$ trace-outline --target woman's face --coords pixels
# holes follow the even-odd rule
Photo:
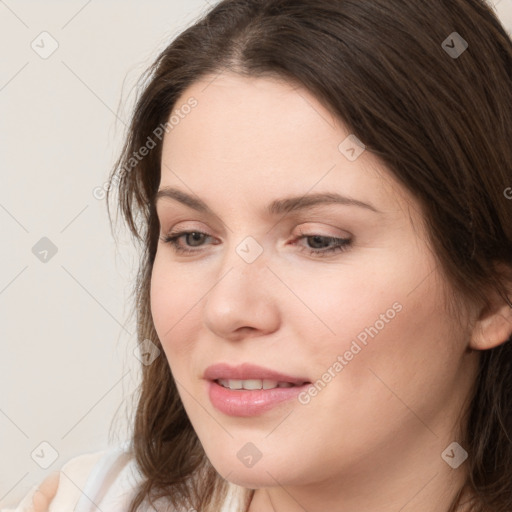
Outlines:
[[[469,333],[459,330],[444,303],[445,281],[427,244],[420,207],[375,157],[349,137],[350,132],[307,91],[278,80],[246,78],[224,72],[192,85],[177,102],[171,127],[164,138],[160,190],[173,189],[180,193],[160,197],[156,203],[161,230],[151,281],[151,306],[154,323],[187,413],[211,462],[223,477],[245,487],[290,486],[335,481],[353,482],[356,476],[368,478],[385,468],[390,477],[419,461],[433,472],[447,466],[440,453],[457,438],[453,428],[474,375],[475,359],[466,352]],[[293,388],[230,390],[223,387],[274,388],[277,381],[295,383]],[[164,237],[184,231],[200,233],[175,239],[179,252]],[[248,369],[247,363],[281,375]],[[231,366],[211,372],[208,367],[218,364]],[[210,380],[224,378],[223,385]]]

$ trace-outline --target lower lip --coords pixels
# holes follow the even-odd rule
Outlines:
[[[233,390],[226,388],[214,381],[209,381],[209,398],[214,407],[223,413],[231,416],[244,417],[249,417],[261,414],[271,409],[281,403],[295,398],[311,384],[307,384],[285,388],[276,388],[265,390]]]

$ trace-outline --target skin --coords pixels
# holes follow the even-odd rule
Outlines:
[[[57,491],[60,479],[60,472],[53,472],[45,478],[34,493],[33,497],[32,508],[27,512],[46,512],[49,510],[49,506]]]
[[[316,98],[302,88],[271,78],[246,78],[226,72],[193,84],[176,103],[176,109],[193,96],[199,104],[164,136],[160,187],[174,187],[204,200],[216,215],[209,216],[170,198],[157,201],[162,238],[172,230],[200,231],[209,235],[198,241],[182,236],[177,243],[197,253],[178,255],[171,244],[159,241],[151,279],[151,308],[155,326],[187,413],[210,461],[223,478],[256,491],[249,512],[318,512],[328,510],[348,512],[437,512],[446,510],[466,475],[466,463],[453,470],[440,456],[458,438],[457,421],[477,370],[478,350],[490,348],[510,336],[512,318],[507,305],[487,311],[474,308],[461,328],[445,306],[446,280],[427,244],[420,207],[369,150],[350,162],[337,147],[351,133]],[[210,364],[249,362],[316,382],[350,348],[353,340],[397,303],[402,308],[309,403],[286,402],[261,415],[249,418],[230,417],[216,410],[209,400],[203,374]],[[275,217],[267,215],[263,209],[275,199],[332,190],[371,204],[381,213],[353,206],[331,204]],[[306,252],[319,247],[312,238],[300,238],[301,234],[353,239],[347,250],[322,257]],[[248,235],[256,239],[264,252],[253,262],[247,264],[235,250]],[[237,457],[237,452],[249,441],[263,454],[260,460],[249,469]]]

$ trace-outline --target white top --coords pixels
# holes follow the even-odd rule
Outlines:
[[[128,442],[118,447],[79,456],[72,459],[65,464],[60,471],[60,479],[57,492],[50,504],[48,512],[126,512],[139,484],[143,480],[132,455],[127,452]],[[242,505],[243,488],[230,483],[228,495],[220,512],[240,512]],[[1,509],[0,512],[25,512],[31,509],[33,495],[37,489],[38,485],[32,488],[15,509]],[[173,512],[165,506],[161,509],[167,512]]]

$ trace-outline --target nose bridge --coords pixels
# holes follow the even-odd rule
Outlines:
[[[216,288],[224,297],[223,300],[229,301],[235,298],[239,300],[243,299],[248,300],[255,300],[259,294],[265,294],[268,290],[265,289],[269,276],[269,272],[267,266],[267,256],[262,245],[253,236],[247,236],[238,243],[230,248],[222,258],[222,262],[219,267],[217,283],[212,290],[213,293]]]
[[[203,310],[204,321],[208,328],[213,331],[219,336],[228,337],[243,326],[265,331],[275,329],[278,320],[277,301],[273,300],[271,279],[274,277],[267,267],[267,255],[260,243],[249,235],[223,255],[222,262],[218,267],[217,280],[210,290],[205,299]]]

